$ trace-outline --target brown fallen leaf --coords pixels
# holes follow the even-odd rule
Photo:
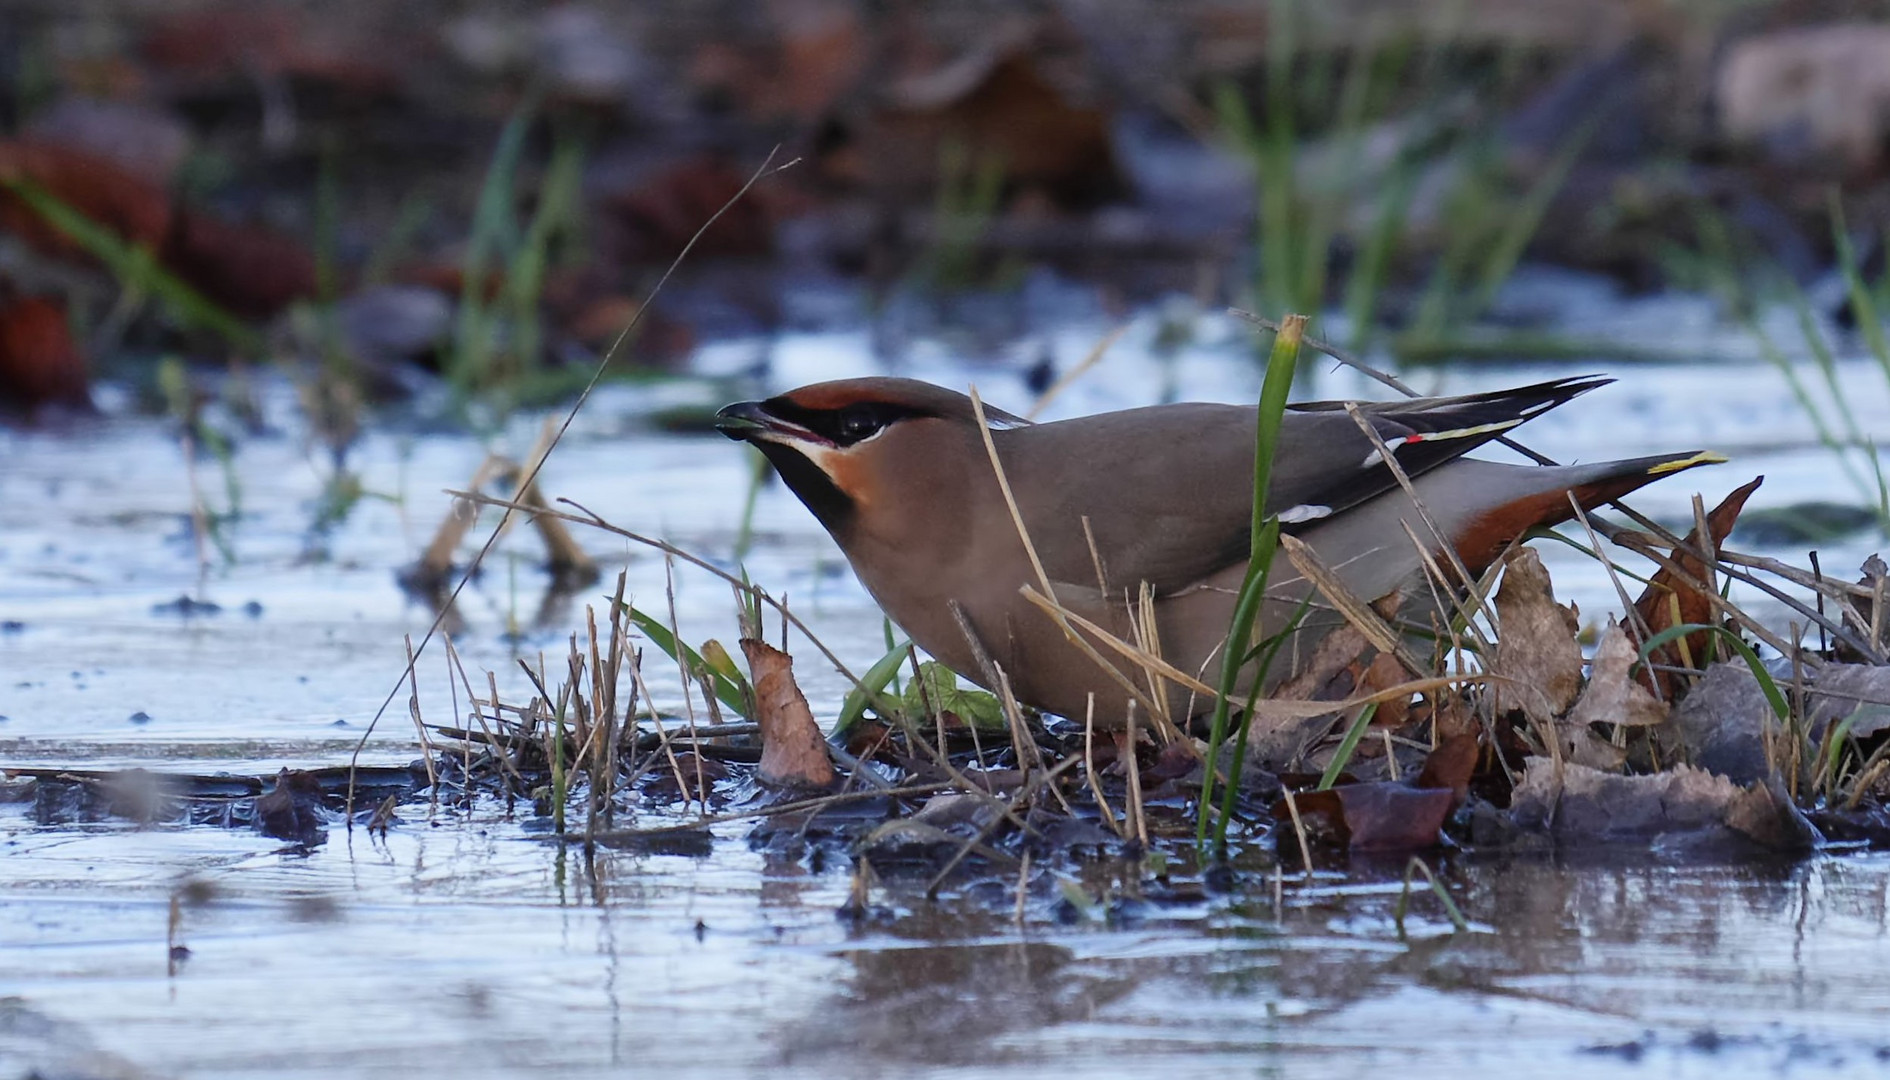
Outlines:
[[[266,320],[298,298],[315,296],[317,289],[315,259],[300,243],[280,234],[253,225],[229,223],[196,212],[179,211],[159,256],[163,264],[206,296],[239,316]]]
[[[29,183],[41,188],[132,244],[157,250],[172,227],[172,201],[163,190],[101,157],[55,144],[26,140],[0,140],[0,184]],[[40,217],[34,209],[10,190],[0,186],[0,231],[17,235],[36,250],[56,257],[80,257],[84,249]]]
[[[1414,782],[1416,787],[1424,789],[1446,789],[1452,792],[1456,802],[1460,803],[1466,796],[1480,756],[1480,744],[1478,735],[1473,732],[1448,737],[1432,751],[1419,775]]]
[[[1579,625],[1574,609],[1556,603],[1549,574],[1535,551],[1523,546],[1510,555],[1494,601],[1499,627],[1492,672],[1501,677],[1494,683],[1498,713],[1519,710],[1538,723],[1550,723],[1574,702],[1581,687],[1582,652],[1576,638]]]
[[[1580,698],[1563,719],[1564,726],[1581,727],[1596,723],[1641,727],[1663,723],[1670,710],[1643,686],[1630,679],[1630,670],[1638,658],[1638,652],[1626,630],[1612,621],[1604,632],[1595,652],[1589,680]]]
[[[1716,620],[1713,599],[1681,581],[1671,569],[1663,566],[1656,572],[1634,606],[1652,636],[1677,624],[1711,624]],[[1702,630],[1660,647],[1649,656],[1653,664],[1702,670],[1712,662],[1712,635]],[[1749,496],[1764,482],[1762,475],[1729,494],[1705,517],[1715,552],[1730,533]],[[1713,583],[1700,559],[1683,551],[1674,551],[1672,561],[1690,577],[1709,586]],[[1664,697],[1674,697],[1674,673],[1656,671],[1650,666],[1648,673]],[[1697,527],[1684,538],[1687,547],[1700,547]]]
[[[742,638],[741,645],[749,665],[763,750],[757,776],[764,783],[779,786],[828,787],[836,779],[826,743],[804,696],[793,677],[791,656],[755,638]]]
[[[1413,677],[1399,660],[1390,654],[1381,652],[1372,659],[1359,682],[1358,694],[1362,695],[1379,693],[1410,681]],[[1371,720],[1375,727],[1396,728],[1407,721],[1411,707],[1411,699],[1407,696],[1382,701]]]
[[[256,830],[266,836],[305,843],[317,842],[325,832],[325,824],[321,809],[324,791],[318,777],[309,771],[284,768],[277,775],[274,788],[255,799],[252,822]]]
[[[29,412],[47,404],[83,408],[89,405],[87,366],[83,355],[72,337],[63,304],[46,297],[22,297],[0,301],[0,406],[9,406]]]
[[[1558,764],[1544,758],[1531,758],[1515,790],[1511,808],[1511,821],[1526,830],[1548,832],[1568,844],[1616,843],[1682,835],[1744,839],[1777,850],[1806,850],[1822,840],[1814,827],[1774,787],[1758,782],[1744,787],[1725,778],[1685,765],[1649,775],[1619,776],[1571,763]]]
[[[1122,181],[1113,150],[1109,114],[1049,75],[1047,61],[1034,54],[1025,43],[1002,43],[977,49],[923,74],[895,80],[886,87],[892,106],[855,123],[840,123],[834,143],[823,150],[822,170],[839,181],[860,182],[875,191],[912,196],[931,190],[945,178],[949,149],[958,147],[967,163],[1000,163],[1008,188],[1038,192],[1055,208],[1089,206],[1121,188]]]
[[[290,239],[261,228],[228,223],[179,208],[161,187],[105,158],[58,144],[23,140],[0,140],[0,232],[12,232],[40,252],[62,258],[87,258],[82,246],[43,219],[24,199],[4,185],[30,183],[131,244],[154,252],[158,262],[216,303],[246,317],[268,317],[298,297],[315,295],[315,260],[305,248]]]
[[[1380,781],[1340,785],[1324,791],[1301,792],[1293,796],[1299,817],[1309,831],[1333,843],[1361,851],[1414,850],[1436,845],[1444,822],[1457,800],[1454,792],[1447,787],[1421,788],[1397,782]],[[1281,799],[1272,809],[1284,850],[1293,845],[1292,809]]]
[[[1354,685],[1347,675],[1370,648],[1363,635],[1348,623],[1323,636],[1309,656],[1293,659],[1292,674],[1271,693],[1271,699],[1293,701],[1342,699],[1348,697]],[[1291,766],[1302,753],[1332,726],[1334,713],[1254,725],[1250,750],[1253,761],[1265,768],[1277,770]]]

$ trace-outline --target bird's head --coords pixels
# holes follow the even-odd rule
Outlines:
[[[729,438],[753,444],[768,458],[785,482],[836,538],[843,538],[864,511],[903,517],[902,501],[951,496],[940,487],[956,473],[973,468],[989,469],[978,443],[975,413],[967,396],[912,379],[861,378],[813,384],[768,399],[732,404],[718,411],[716,428]],[[1026,422],[1005,411],[986,407],[986,420],[995,425],[1018,425]]]

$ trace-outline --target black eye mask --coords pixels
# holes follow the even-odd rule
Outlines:
[[[922,410],[903,405],[880,401],[855,402],[837,409],[815,409],[804,407],[785,397],[776,397],[763,404],[767,412],[781,419],[803,427],[839,447],[847,447],[870,438],[897,421],[907,418],[932,415]]]

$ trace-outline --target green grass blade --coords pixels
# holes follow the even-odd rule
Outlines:
[[[1867,346],[1883,370],[1886,378],[1890,378],[1890,343],[1886,338],[1873,295],[1862,276],[1846,225],[1839,193],[1834,188],[1829,198],[1834,248],[1838,257],[1839,268],[1844,278],[1858,328]]]
[[[1644,665],[1653,651],[1685,635],[1701,631],[1712,632],[1722,637],[1741,657],[1752,672],[1771,709],[1781,722],[1787,721],[1789,713],[1788,704],[1774,677],[1765,667],[1751,646],[1731,630],[1719,625],[1689,623],[1670,627],[1652,636],[1641,647],[1638,661]]]
[[[1197,822],[1197,844],[1206,846],[1213,810],[1216,755],[1227,734],[1231,703],[1248,648],[1263,605],[1268,571],[1278,543],[1278,520],[1268,514],[1271,466],[1297,364],[1306,316],[1287,314],[1273,343],[1257,410],[1249,564],[1239,593],[1225,646],[1206,759]],[[1238,765],[1242,763],[1248,724],[1244,717],[1229,777],[1230,793],[1238,787]],[[1222,814],[1216,831],[1217,846],[1224,848],[1228,814]]]
[[[843,702],[839,717],[832,732],[832,737],[845,737],[862,718],[869,705],[889,714],[899,708],[900,703],[885,693],[886,689],[900,672],[908,656],[912,644],[908,641],[901,641],[888,648],[885,654],[868,669],[861,678],[861,685],[848,692]]]
[[[661,621],[625,603],[623,607],[626,614],[651,643],[673,660],[679,659],[691,672],[705,673],[719,701],[736,715],[749,716],[752,710],[752,691],[740,677],[732,678],[724,671],[709,663],[694,649],[678,641]]]
[[[1323,772],[1316,788],[1319,792],[1329,790],[1344,771],[1377,711],[1377,702],[1371,702],[1364,706],[1349,728],[1333,758]]]
[[[43,187],[25,178],[0,179],[1,185],[24,201],[40,218],[101,262],[128,291],[150,295],[161,301],[182,326],[213,331],[244,352],[259,353],[265,348],[261,335],[231,313],[158,264],[152,251],[131,243],[111,229],[96,222]]]
[[[454,348],[448,378],[460,393],[467,393],[484,377],[491,358],[491,325],[484,292],[489,267],[517,247],[517,226],[514,214],[515,181],[526,139],[536,112],[536,101],[529,99],[514,111],[501,131],[479,193],[462,266],[462,285],[454,331]]]

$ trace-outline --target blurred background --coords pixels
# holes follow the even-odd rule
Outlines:
[[[321,627],[346,605],[314,598],[307,566],[356,571],[358,609],[386,624],[350,630],[376,658],[410,621],[387,571],[420,558],[434,581],[471,556],[464,529],[433,534],[445,497],[527,462],[629,326],[544,483],[614,519],[776,575],[777,585],[871,609],[816,526],[745,452],[707,434],[716,406],[824,378],[891,371],[964,387],[1017,411],[1068,379],[1047,417],[1184,398],[1254,401],[1265,337],[1225,308],[1312,315],[1312,333],[1440,394],[1601,370],[1622,381],[1529,426],[1530,441],[1556,458],[1589,460],[1702,446],[1733,454],[1736,466],[1647,491],[1648,513],[1684,523],[1696,487],[1709,496],[1766,472],[1738,539],[1798,560],[1814,545],[1847,574],[1890,530],[1890,494],[1875,447],[1889,434],[1890,4],[1700,0],[926,3],[808,0],[600,3],[11,0],[0,11],[0,533],[0,597],[22,620],[76,618],[86,588],[185,619],[249,598],[275,615],[300,603]],[[1384,396],[1391,391],[1310,351],[1302,360],[1301,396]],[[1569,552],[1557,581],[1597,613],[1617,601],[1605,573]],[[518,588],[488,580],[489,600],[518,631]],[[537,574],[543,553],[527,543],[508,557]],[[549,585],[569,585],[554,550]]]
[[[1018,368],[1040,389],[1068,364],[1039,340],[1051,323],[1119,321],[1158,307],[1175,333],[1225,305],[1314,314],[1316,332],[1395,366],[1496,358],[1698,359],[1716,350],[1672,335],[1672,312],[1634,322],[1616,300],[1680,292],[1712,302],[1681,317],[1740,328],[1777,302],[1806,309],[1745,354],[1843,352],[1881,286],[1890,196],[1890,26],[1883,3],[1730,0],[1457,0],[1453,2],[879,3],[849,0],[533,4],[420,0],[366,4],[14,0],[0,9],[0,392],[16,419],[50,406],[83,407],[99,382],[118,383],[152,409],[194,368],[279,365],[338,452],[359,424],[359,408],[439,387],[499,411],[571,393],[695,231],[769,159],[780,166],[708,230],[612,369],[618,379],[688,371],[714,344],[838,327],[866,327],[871,366],[897,368],[919,342],[938,341],[966,361]],[[714,371],[767,365],[762,346]]]

